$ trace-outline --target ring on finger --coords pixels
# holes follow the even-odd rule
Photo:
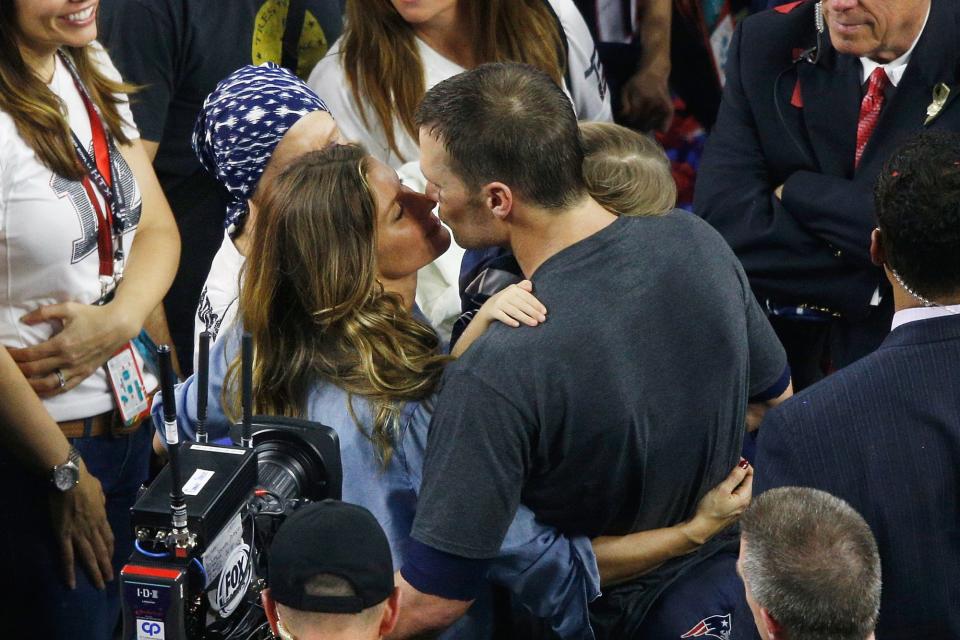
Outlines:
[[[57,376],[59,389],[62,390],[66,387],[66,378],[62,372],[59,368],[54,370],[54,372]]]

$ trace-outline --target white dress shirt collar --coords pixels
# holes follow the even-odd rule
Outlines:
[[[906,69],[915,48],[926,26],[930,13],[930,6],[928,6],[927,13],[920,31],[910,47],[904,54],[889,63],[883,64],[877,62],[867,57],[860,57],[861,67],[861,84],[865,83],[876,67],[882,67],[894,87],[897,87]]]
[[[907,323],[922,320],[951,315],[960,315],[960,304],[956,305],[937,306],[927,307],[920,307],[904,309],[896,312],[893,317],[891,331]]]

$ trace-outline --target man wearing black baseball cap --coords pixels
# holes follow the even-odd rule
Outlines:
[[[377,639],[389,634],[396,625],[399,608],[399,591],[395,588],[391,552],[385,534],[372,514],[360,506],[331,500],[303,506],[281,526],[268,552],[268,587],[262,594],[263,603],[274,634],[284,640],[345,639],[356,640]]]

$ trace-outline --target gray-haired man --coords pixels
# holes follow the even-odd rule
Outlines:
[[[771,490],[757,497],[741,518],[741,549],[737,566],[745,585],[747,600],[761,636],[766,640],[872,640],[879,610],[881,586],[881,565],[876,543],[868,524],[850,505],[826,492],[810,488],[785,487]]]

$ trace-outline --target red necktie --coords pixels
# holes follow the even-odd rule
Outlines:
[[[876,127],[884,101],[884,92],[889,83],[889,79],[882,67],[876,67],[869,77],[866,94],[862,99],[857,128],[857,138],[855,160],[855,167],[859,165],[865,147]]]

